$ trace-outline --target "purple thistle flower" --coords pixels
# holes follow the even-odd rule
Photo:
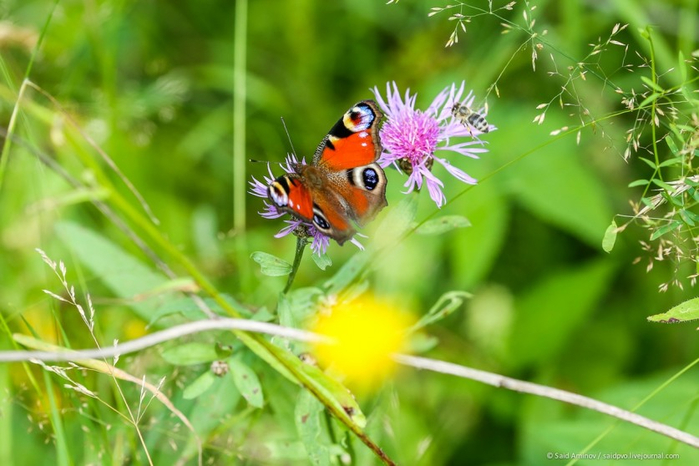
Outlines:
[[[378,104],[387,117],[387,121],[379,132],[384,151],[378,163],[383,167],[392,164],[401,171],[406,172],[409,176],[404,186],[408,188],[407,193],[426,185],[431,198],[441,208],[446,199],[442,191],[444,183],[430,171],[435,161],[441,164],[452,176],[467,184],[476,184],[476,179],[449,163],[446,159],[435,156],[435,151],[452,151],[468,157],[478,158],[477,154],[488,151],[481,147],[484,143],[477,137],[481,133],[478,129],[466,126],[452,115],[452,108],[457,102],[470,108],[476,98],[471,91],[463,98],[465,82],[458,88],[453,84],[441,91],[425,111],[415,109],[416,94],[411,96],[408,88],[404,100],[400,96],[396,83],[387,83],[386,101],[383,99],[377,87],[373,89]],[[455,137],[470,137],[471,141],[452,144],[449,139]],[[488,125],[489,131],[496,130],[494,126]],[[479,110],[480,114],[484,115],[486,110]]]
[[[313,224],[304,220],[296,218],[291,218],[284,221],[287,225],[274,235],[277,238],[281,238],[291,233],[304,235],[312,238],[310,247],[314,254],[321,256],[326,252],[330,242],[330,238],[317,229]],[[270,219],[276,219],[281,217],[288,213],[268,201],[268,187],[276,178],[271,172],[270,164],[267,164],[268,172],[269,176],[263,175],[263,182],[259,181],[254,176],[249,183],[251,187],[249,193],[257,197],[265,199],[264,203],[265,209],[259,213],[263,218]],[[281,165],[286,173],[294,173],[295,171],[293,167],[299,164],[298,160],[294,154],[288,154],[284,164]],[[354,237],[349,241],[363,251],[364,247]],[[301,159],[300,164],[305,164],[305,160]]]

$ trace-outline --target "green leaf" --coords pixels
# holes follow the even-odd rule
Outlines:
[[[232,375],[234,383],[237,388],[246,401],[252,406],[258,408],[262,408],[264,404],[263,392],[258,378],[253,370],[238,358],[232,358],[228,360],[230,370],[230,374]]]
[[[694,214],[691,212],[684,209],[680,209],[679,213],[684,222],[690,226],[694,226],[695,224],[693,216]]]
[[[638,107],[638,108],[642,108],[648,105],[663,95],[663,93],[659,92],[654,92],[640,103]]]
[[[349,390],[336,380],[323,372],[316,366],[304,363],[295,355],[286,351],[278,351],[277,356],[284,360],[289,364],[293,364],[301,373],[307,385],[311,385],[314,390],[326,397],[333,408],[338,417],[342,417],[348,422],[362,430],[366,425],[366,417],[362,412],[355,398]]]
[[[307,452],[310,463],[317,466],[328,466],[332,464],[328,441],[323,434],[325,433],[323,415],[324,407],[308,391],[304,390],[300,392],[295,408],[294,417],[299,435]]]
[[[190,342],[171,347],[163,351],[162,356],[168,363],[175,365],[192,365],[211,362],[220,358],[216,351],[215,345],[211,343]]]
[[[666,323],[675,323],[686,322],[699,319],[699,298],[693,298],[673,307],[668,311],[664,313],[653,315],[648,317],[647,320],[651,322]]]
[[[208,369],[198,377],[192,382],[183,390],[182,397],[185,399],[193,399],[198,397],[208,390],[213,384],[216,379],[215,375]]]
[[[76,258],[98,278],[118,297],[128,300],[126,304],[133,309],[142,319],[149,321],[155,308],[163,302],[163,296],[151,296],[145,299],[133,300],[136,296],[147,295],[149,291],[165,287],[169,280],[161,274],[152,270],[130,254],[99,234],[72,222],[59,222],[55,228],[62,241],[70,247]]]
[[[602,247],[605,252],[609,253],[613,250],[617,237],[618,232],[618,228],[616,223],[613,219],[611,223],[605,232],[602,243]]]
[[[161,319],[173,315],[182,315],[188,320],[198,320],[207,317],[203,312],[191,298],[187,297],[181,297],[165,303],[154,310],[147,326],[151,326]],[[218,306],[211,298],[203,299],[208,307],[215,312],[220,314],[222,310]]]
[[[290,274],[292,270],[292,265],[285,261],[270,254],[259,251],[251,253],[251,258],[260,265],[262,274],[269,276],[282,276]]]
[[[657,166],[660,168],[662,168],[670,166],[680,166],[684,163],[685,158],[681,156],[677,157],[675,157],[668,159],[664,161]]]
[[[663,93],[666,91],[656,83],[654,82],[649,78],[645,76],[641,76],[641,80],[647,85],[654,90],[658,92]]]
[[[677,154],[678,153],[678,149],[673,138],[669,135],[668,136],[664,138],[666,143],[670,149],[673,154]]]
[[[653,199],[649,197],[642,197],[640,200],[644,205],[652,209],[656,208],[655,207],[653,201]]]
[[[682,221],[674,220],[670,222],[670,223],[659,228],[652,233],[650,239],[652,241],[678,228],[682,225]]]
[[[428,220],[417,228],[416,233],[423,235],[439,235],[458,228],[463,228],[471,226],[471,224],[467,218],[459,215],[448,215],[437,218]]]
[[[693,222],[698,223],[699,223],[699,214],[697,214],[694,212],[690,210],[684,210],[684,215],[685,215],[690,218]]]
[[[638,179],[628,184],[628,187],[645,186],[651,183],[649,182],[651,181],[644,179]]]
[[[331,260],[327,254],[318,255],[314,253],[311,257],[316,264],[320,269],[324,271],[328,267],[332,265],[332,261]]]
[[[443,294],[432,307],[416,324],[411,327],[410,331],[413,332],[433,323],[443,319],[451,314],[463,304],[466,299],[469,299],[473,296],[469,293],[461,291],[450,291]]]
[[[671,185],[659,179],[655,178],[652,181],[652,183],[664,189],[665,191],[670,192],[674,192],[675,188]]]
[[[644,162],[648,165],[653,169],[656,169],[657,167],[656,163],[653,161],[644,157],[639,157],[637,158]]]
[[[321,289],[313,287],[306,287],[293,290],[285,295],[280,294],[278,302],[278,312],[281,326],[299,328],[310,316],[316,312],[316,300],[324,294]],[[282,312],[282,305],[286,306]]]

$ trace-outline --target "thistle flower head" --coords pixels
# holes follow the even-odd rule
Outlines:
[[[434,155],[438,151],[448,151],[474,158],[478,158],[477,154],[487,150],[481,147],[484,143],[478,137],[481,131],[466,125],[452,115],[452,108],[457,104],[470,108],[475,99],[471,91],[463,98],[465,82],[458,88],[453,84],[440,92],[426,110],[415,109],[416,94],[411,95],[408,88],[402,98],[395,82],[387,83],[385,101],[376,87],[372,90],[380,107],[388,119],[379,132],[384,151],[378,163],[383,167],[393,164],[397,168],[409,175],[405,185],[408,192],[421,189],[425,183],[433,201],[440,207],[447,201],[442,191],[444,183],[432,173],[433,162],[438,162],[453,176],[464,183],[475,184],[476,180],[458,168],[452,165],[445,158]],[[450,139],[455,137],[469,137],[470,141],[451,144]],[[489,131],[496,128],[488,124]]]

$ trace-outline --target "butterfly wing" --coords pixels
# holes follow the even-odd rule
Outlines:
[[[379,124],[383,115],[374,101],[366,100],[358,103],[348,110],[329,132],[317,149],[314,158],[315,165],[324,173],[331,191],[336,199],[324,199],[335,212],[339,211],[353,223],[362,226],[369,222],[387,203],[385,195],[386,189],[386,177],[381,167],[376,163],[382,151],[379,136]],[[322,210],[327,213],[328,208]],[[353,228],[350,233],[354,234]]]
[[[343,116],[332,128],[317,148],[313,160],[314,165],[326,168],[331,171],[337,171],[366,165],[377,160],[382,150],[378,133],[378,125],[383,115],[374,101],[366,100],[358,103],[346,112]]]
[[[342,244],[356,234],[355,225],[362,226],[370,220],[386,205],[386,180],[384,172],[376,162],[382,151],[378,135],[378,127],[382,114],[374,102],[367,100],[358,103],[345,113],[321,142],[316,150],[312,165],[296,165],[296,172],[278,178],[269,186],[269,197],[279,208],[312,223],[318,230]]]

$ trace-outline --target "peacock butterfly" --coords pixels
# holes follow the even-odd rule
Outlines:
[[[387,181],[384,172],[377,162],[382,150],[377,129],[383,115],[374,101],[365,100],[356,104],[345,113],[318,145],[311,164],[296,163],[292,165],[293,172],[282,176],[273,181],[268,188],[268,197],[277,207],[313,224],[320,232],[334,239],[341,245],[356,233],[355,225],[361,227],[374,218],[379,211],[387,205],[386,194]]]

